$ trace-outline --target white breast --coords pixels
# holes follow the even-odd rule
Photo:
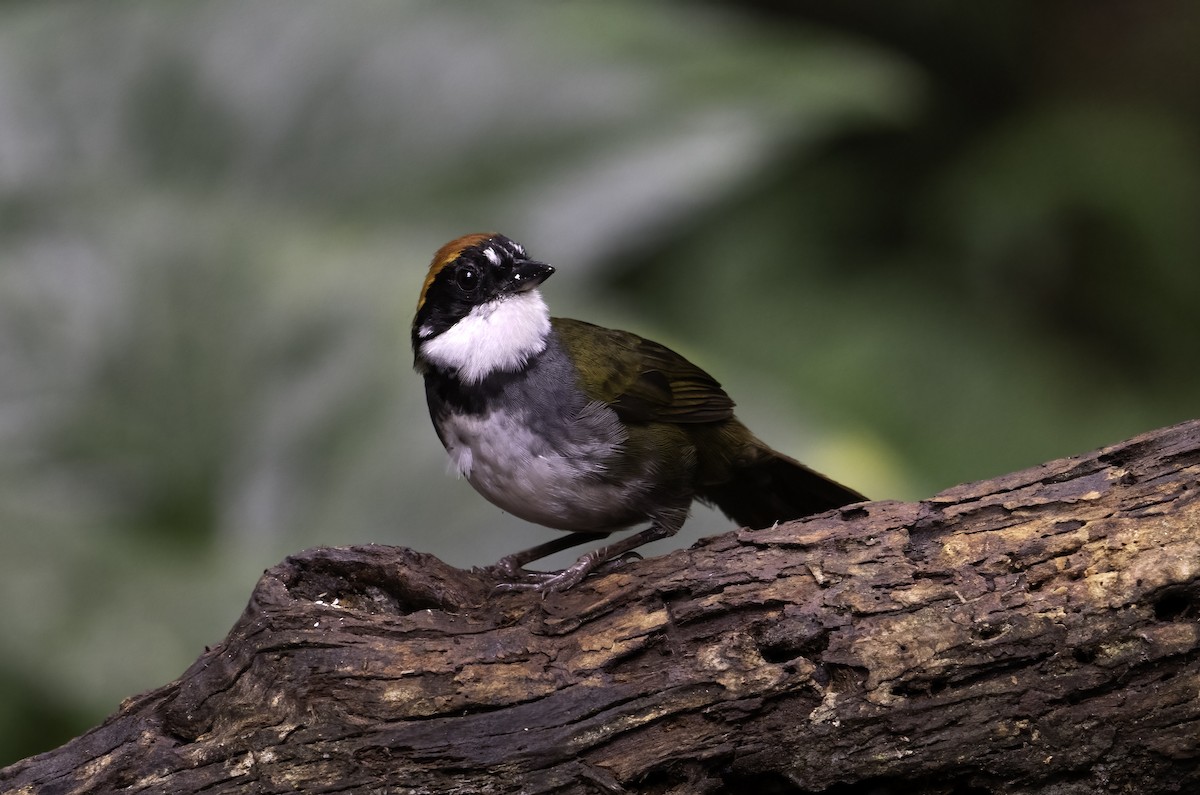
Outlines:
[[[580,417],[581,429],[588,430],[573,440],[557,440],[553,445],[536,433],[519,417],[498,411],[485,415],[460,415],[447,417],[440,428],[454,469],[469,480],[476,490],[495,505],[523,519],[557,529],[577,531],[618,529],[642,521],[644,517],[630,512],[628,496],[642,486],[637,481],[618,483],[604,477],[608,463],[618,454],[625,435],[619,423],[602,416],[591,405]]]

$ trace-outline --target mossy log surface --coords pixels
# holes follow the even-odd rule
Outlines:
[[[0,770],[0,791],[21,793],[164,792],[620,793],[793,792],[997,793],[1200,792],[1200,421],[1192,421],[1085,455],[953,489],[919,503],[873,502],[765,530],[732,532],[662,557],[630,563],[561,594],[494,593],[492,581],[407,549],[377,546],[309,550],[266,571],[236,626],[175,681],[128,701],[100,726],[63,746]]]

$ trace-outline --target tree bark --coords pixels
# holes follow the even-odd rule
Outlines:
[[[233,630],[175,682],[127,701],[100,726],[61,747],[0,770],[0,791],[28,793],[107,792],[703,793],[726,792],[1063,793],[1200,792],[1200,423],[1194,420],[1085,455],[953,489],[919,503],[873,502],[765,530],[732,532],[679,551],[589,578],[566,594],[493,593],[491,581],[411,550],[379,546],[309,550],[266,571]]]

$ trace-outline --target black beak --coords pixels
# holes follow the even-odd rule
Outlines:
[[[548,264],[532,260],[518,260],[513,267],[505,291],[512,293],[524,292],[533,289],[555,272],[554,267]]]

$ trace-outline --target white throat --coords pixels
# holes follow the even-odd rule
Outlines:
[[[530,358],[544,351],[550,329],[549,311],[537,290],[530,290],[474,307],[468,314],[443,333],[420,344],[421,354],[435,365],[454,371],[465,384],[476,384],[494,372],[511,372],[519,370]]]

